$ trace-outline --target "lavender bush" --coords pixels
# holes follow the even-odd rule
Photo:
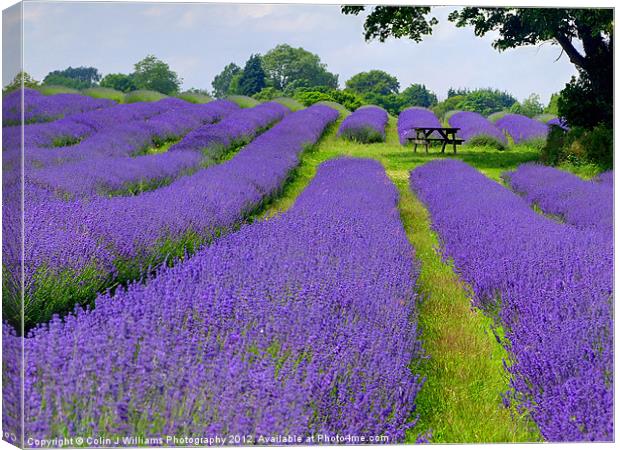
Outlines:
[[[573,174],[551,167],[530,163],[521,165],[517,170],[503,174],[503,176],[515,191],[523,196],[529,203],[537,206],[544,212],[562,217],[565,222],[579,228],[586,229],[595,228],[612,234],[613,228],[613,185],[609,184],[583,180]]]
[[[515,402],[533,418],[545,439],[552,441],[608,441],[613,439],[613,243],[610,233],[593,228],[585,229],[558,223],[535,212],[525,200],[460,161],[445,160],[431,162],[411,172],[411,186],[430,210],[434,229],[439,235],[444,256],[453,260],[457,271],[473,288],[476,303],[498,319],[505,332],[505,343],[511,359],[505,365],[511,376],[511,390],[506,397],[507,402]]]
[[[55,312],[63,311],[77,303],[90,302],[94,293],[119,281],[135,279],[170,258],[180,257],[223,232],[232,230],[252,211],[282,186],[292,168],[298,164],[300,154],[306,146],[315,143],[328,125],[338,118],[338,112],[326,106],[314,106],[305,110],[290,114],[285,119],[241,150],[233,159],[178,179],[164,187],[132,197],[95,198],[88,201],[55,199],[46,191],[27,179],[25,206],[25,254],[26,322],[29,326],[47,320]],[[8,292],[6,319],[19,322],[19,315],[8,314],[11,305],[18,306],[21,300],[16,292]],[[15,260],[6,267],[12,274],[20,263]]]
[[[145,284],[134,284],[114,296],[100,295],[93,310],[82,310],[34,329],[25,340],[26,437],[39,439],[61,436],[141,436],[152,439],[168,436],[202,438],[239,434],[258,444],[278,435],[306,437],[318,434],[387,435],[392,443],[404,441],[405,431],[416,422],[410,418],[422,381],[410,371],[409,364],[422,355],[417,337],[415,283],[419,270],[396,209],[398,194],[379,163],[370,160],[340,159],[323,163],[313,181],[287,213],[268,221],[255,223],[214,243],[180,265],[161,271]],[[323,115],[329,111],[297,112],[284,121],[295,121],[295,137],[314,114]],[[16,352],[20,341],[5,327],[4,336],[9,351]],[[5,377],[13,366],[3,365]]]
[[[399,114],[397,126],[400,142],[404,146],[407,142],[407,138],[411,137],[415,137],[415,132],[412,128],[419,127],[441,127],[441,124],[439,120],[432,111],[421,107],[413,107],[404,110]]]
[[[501,130],[511,136],[515,144],[544,141],[546,139],[549,129],[548,125],[541,122],[519,114],[507,114],[495,122],[496,126]]]
[[[358,109],[347,117],[341,124],[337,134],[346,139],[366,143],[381,142],[385,141],[385,130],[388,120],[388,114],[384,109],[376,106],[366,106]]]
[[[460,128],[456,136],[465,140],[465,144],[474,145],[489,145],[501,149],[505,148],[507,141],[505,136],[501,130],[493,123],[488,119],[476,112],[462,111],[457,111],[449,117],[448,122],[451,127]]]

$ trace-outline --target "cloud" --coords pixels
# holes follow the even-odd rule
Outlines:
[[[293,33],[306,32],[315,32],[323,26],[325,22],[325,18],[322,14],[308,13],[304,13],[302,14],[292,15],[285,17],[276,17],[269,19],[262,19],[256,25],[256,29],[260,31],[277,32],[289,32]]]
[[[165,11],[164,12],[164,7],[158,6],[150,6],[143,10],[141,14],[148,17],[160,17],[164,15]]]
[[[235,10],[235,15],[241,18],[259,19],[267,16],[272,14],[275,10],[276,5],[270,4],[246,4],[244,5],[236,5]]]

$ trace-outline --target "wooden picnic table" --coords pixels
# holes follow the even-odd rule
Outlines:
[[[416,127],[412,129],[415,131],[415,136],[406,137],[408,141],[414,143],[414,152],[417,152],[417,145],[425,145],[426,153],[428,153],[429,146],[431,142],[442,142],[442,148],[441,152],[444,153],[447,144],[452,144],[454,153],[456,153],[456,146],[462,144],[464,140],[456,137],[456,134],[461,128],[447,127]],[[430,137],[435,133],[439,135],[439,137]]]

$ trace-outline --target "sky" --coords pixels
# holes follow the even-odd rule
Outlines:
[[[339,75],[340,85],[356,73],[373,69],[383,70],[397,77],[403,89],[413,83],[424,84],[441,98],[446,98],[448,87],[470,88],[491,87],[511,92],[519,101],[536,92],[546,103],[551,94],[562,89],[576,71],[558,46],[548,44],[526,47],[500,52],[492,48],[493,36],[475,37],[472,28],[456,28],[446,17],[455,7],[435,7],[432,14],[440,20],[432,35],[418,43],[405,39],[366,43],[363,36],[363,16],[344,16],[337,5],[268,4],[112,3],[94,3],[26,1],[23,8],[24,69],[40,81],[50,71],[71,66],[94,66],[103,74],[119,72],[128,73],[133,70],[133,64],[151,53],[165,61],[183,78],[183,88],[211,88],[211,82],[227,63],[234,62],[241,66],[252,53],[264,53],[279,44],[286,43],[318,54],[329,70]],[[4,14],[4,36],[16,29],[16,17]],[[7,84],[18,69],[7,63],[3,69],[3,85]]]

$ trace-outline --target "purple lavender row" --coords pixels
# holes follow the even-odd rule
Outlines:
[[[329,124],[336,120],[338,112],[326,106],[315,106],[286,116],[284,120],[257,138],[230,160],[178,179],[164,187],[132,197],[95,198],[88,202],[42,199],[37,186],[26,185],[25,236],[25,272],[26,298],[41,300],[28,302],[27,312],[44,306],[38,303],[46,300],[41,287],[61,280],[81,280],[81,285],[109,285],[117,275],[119,262],[140,266],[139,271],[148,271],[148,265],[160,263],[167,255],[165,249],[168,244],[177,245],[190,236],[198,237],[201,242],[223,231],[232,229],[262,202],[281,188],[289,173],[298,163],[300,154],[306,146],[315,143]],[[70,308],[78,301],[72,298],[71,305],[63,305]],[[88,283],[79,277],[90,276]],[[62,293],[74,292],[67,287]]]
[[[112,155],[125,155],[152,144],[153,138],[160,135],[164,137],[170,133],[171,127],[182,129],[188,126],[195,127],[202,124],[218,120],[225,115],[239,108],[231,102],[222,101],[214,102],[204,105],[193,105],[181,100],[166,99],[155,103],[123,105],[77,115],[50,123],[30,125],[23,127],[25,144],[23,155],[26,170],[81,160],[97,154]],[[22,166],[22,146],[21,127],[11,127],[3,129],[3,167]],[[164,115],[159,121],[154,119],[159,115]],[[150,120],[149,126],[145,126],[145,120]]]
[[[242,109],[232,114],[217,124],[200,127],[192,131],[179,142],[170,148],[171,152],[209,149],[204,155],[208,158],[215,159],[219,157],[218,153],[231,147],[239,143],[246,143],[253,138],[261,131],[283,118],[291,110],[277,102],[267,102],[248,109]]]
[[[112,107],[79,113],[53,122],[29,124],[23,127],[25,147],[54,147],[55,141],[64,140],[79,140],[105,128],[133,122],[147,120],[165,112],[180,108],[193,108],[192,104],[179,99],[168,98],[156,102],[146,103],[123,104]],[[5,128],[2,133],[7,135],[4,141],[6,149],[21,149],[21,126]]]
[[[338,135],[346,139],[364,143],[381,142],[385,141],[385,130],[388,120],[388,114],[384,109],[376,106],[368,106],[359,108],[351,114],[342,122],[338,131]]]
[[[453,259],[457,271],[473,288],[476,303],[490,312],[498,311],[498,319],[505,332],[510,359],[506,366],[511,376],[511,389],[505,401],[514,401],[533,418],[545,439],[551,441],[613,440],[613,244],[607,234],[580,230],[571,226],[560,224],[533,211],[525,200],[460,161],[444,160],[431,162],[411,172],[411,186],[430,210],[434,229],[439,235],[444,256]]]
[[[35,169],[29,172],[30,178],[34,184],[41,186],[58,195],[68,195],[79,198],[107,195],[113,191],[120,191],[129,185],[174,179],[181,174],[218,161],[222,154],[236,142],[248,142],[263,129],[282,119],[289,110],[284,106],[276,102],[264,103],[250,109],[238,109],[226,116],[214,106],[220,105],[217,101],[208,104],[201,110],[217,112],[217,117],[225,117],[220,122],[199,126],[189,133],[179,142],[171,147],[167,153],[142,156],[138,158],[129,156],[108,156],[111,148],[101,147],[105,154],[97,156],[99,152],[87,151],[96,155],[77,162],[51,166],[39,170]],[[147,145],[156,137],[160,139],[176,137],[189,129],[202,123],[207,117],[203,115],[192,114],[179,116],[177,121],[170,121],[170,114],[165,113],[141,127],[145,132],[152,131],[151,137],[145,134]],[[155,124],[166,124],[165,134],[161,134],[163,129]],[[113,139],[118,139],[120,134],[116,134]],[[85,142],[82,147],[88,146],[89,142]],[[103,136],[113,136],[110,132]],[[223,103],[226,107],[229,102]]]
[[[57,436],[177,436],[210,437],[233,434],[259,436],[292,435],[305,437],[317,434],[387,435],[392,443],[404,441],[405,431],[416,423],[410,419],[422,381],[408,366],[423,354],[417,337],[415,284],[419,270],[397,212],[398,193],[377,161],[346,158],[323,163],[311,184],[288,212],[272,220],[254,223],[202,250],[186,262],[161,272],[145,284],[133,284],[113,297],[102,295],[92,311],[77,310],[75,314],[35,329],[25,341],[26,438],[42,439]],[[6,376],[18,359],[19,340],[5,328],[3,339],[10,342],[4,366]],[[300,124],[308,124],[309,114],[302,114]]]
[[[534,140],[546,139],[549,129],[548,125],[534,119],[518,114],[507,114],[495,122],[495,125],[502,131],[511,136],[515,144],[524,143]]]
[[[458,111],[449,117],[448,122],[451,127],[460,128],[457,134],[459,138],[464,139],[466,143],[474,141],[478,139],[490,138],[502,145],[507,145],[506,135],[493,123],[483,116],[475,112],[463,111]]]
[[[20,125],[22,120],[22,91],[23,93],[23,105],[24,119],[25,123],[47,122],[74,114],[97,109],[107,108],[116,105],[114,101],[106,99],[97,99],[87,96],[75,94],[60,94],[48,96],[42,94],[35,90],[26,88],[22,90],[17,90],[3,96],[2,102],[3,122],[3,126],[12,125]]]
[[[54,148],[27,147],[24,152],[26,167],[39,168],[98,157],[129,156],[153,145],[155,140],[162,141],[180,138],[193,129],[208,123],[214,122],[239,109],[236,105],[223,99],[205,104],[188,104],[162,112],[157,115],[146,120],[133,120],[126,123],[122,122],[114,126],[103,126],[99,131],[84,139],[77,144],[71,146]]]
[[[593,181],[585,181],[570,173],[550,167],[532,163],[520,165],[517,170],[505,173],[503,176],[515,191],[520,194],[531,204],[535,204],[545,213],[561,216],[566,223],[584,229],[597,229],[611,233],[613,229],[613,185],[606,183],[600,183]]]
[[[397,126],[400,142],[403,146],[407,143],[407,139],[411,137],[415,137],[415,127],[441,127],[441,124],[439,120],[432,111],[421,107],[413,107],[405,110],[399,114]]]
[[[129,155],[153,144],[155,139],[164,140],[186,132],[205,123],[216,121],[239,108],[231,102],[223,101],[212,102],[208,104],[191,106],[187,102],[180,103],[152,104],[147,108],[120,108],[110,108],[100,117],[90,115],[87,119],[94,126],[101,129],[79,143],[70,147],[50,148],[28,147],[24,149],[24,162],[26,177],[26,182],[31,181],[31,174],[42,167],[104,156],[118,156]],[[21,158],[22,152],[19,145],[3,152],[3,187],[9,192],[21,192],[21,190],[10,186],[21,186]],[[24,193],[31,201],[35,199],[32,181]],[[107,124],[112,124],[110,117],[115,120],[128,120],[125,124],[105,128]],[[62,122],[69,123],[69,119],[63,119],[54,123],[37,125],[41,131],[44,126],[55,126]],[[14,199],[8,203],[15,204],[21,203],[21,195],[14,195]],[[12,138],[3,133],[3,145]],[[24,127],[25,134],[29,130],[34,126]],[[89,132],[93,128],[84,126]],[[150,118],[148,124],[143,120]],[[178,106],[171,110],[171,105]],[[83,181],[76,181],[76,185]]]

